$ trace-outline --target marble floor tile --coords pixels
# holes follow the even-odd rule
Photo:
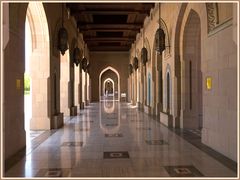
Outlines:
[[[27,153],[25,157],[16,162],[14,166],[3,174],[7,177],[104,177],[173,177],[186,176],[193,177],[197,176],[212,177],[237,177],[236,171],[227,167],[226,165],[199,148],[193,145],[184,138],[170,129],[160,123],[152,117],[138,110],[127,103],[121,103],[114,101],[110,102],[115,104],[113,112],[109,114],[103,101],[100,103],[92,103],[79,112],[78,116],[68,117],[64,119],[65,125],[60,129],[53,132],[41,133],[44,137],[38,144]],[[38,134],[33,132],[32,137]],[[189,131],[190,134],[196,131]]]

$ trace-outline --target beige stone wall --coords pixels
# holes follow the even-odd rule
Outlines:
[[[168,71],[171,72],[171,83],[170,114],[173,115],[173,126],[184,128],[191,124],[193,125],[188,127],[194,127],[194,121],[200,113],[196,109],[200,106],[202,100],[203,117],[202,142],[230,158],[236,161],[237,129],[237,89],[236,85],[237,77],[237,57],[236,34],[236,17],[233,13],[236,6],[231,3],[224,3],[218,4],[219,23],[213,31],[208,34],[208,26],[206,4],[202,3],[189,3],[185,4],[175,3],[161,3],[161,17],[166,24],[168,31],[170,43],[170,53],[164,51],[162,57],[163,100],[163,112],[166,112],[166,75]],[[149,43],[149,47],[150,59],[146,65],[147,71],[152,77],[151,82],[152,86],[151,95],[152,101],[150,105],[152,114],[158,114],[159,89],[158,86],[159,81],[158,60],[157,56],[154,50],[154,36],[158,26],[158,4],[151,11],[150,16],[145,19],[145,27],[144,25],[145,37]],[[194,42],[201,41],[199,51],[199,57],[195,56],[191,56],[191,54],[196,54],[194,48],[198,45],[189,43],[185,46],[183,41],[193,42],[190,34],[185,33],[188,16],[193,9],[200,18],[200,39]],[[191,58],[193,59],[200,58],[201,70],[198,74],[193,74],[193,98],[197,96],[202,91],[202,97],[195,102],[193,111],[186,111],[189,104],[189,85],[187,81],[189,74],[186,72],[188,67],[185,60]],[[134,81],[140,81],[134,78],[134,73],[128,80],[128,90],[130,94],[135,83]],[[142,38],[142,34],[137,34],[136,44],[137,49],[141,50],[143,42]],[[206,90],[206,78],[211,76],[213,85],[211,90]],[[132,60],[135,55],[135,45],[133,45],[129,57],[129,64]],[[144,80],[140,88],[147,92],[146,75],[143,75]],[[140,94],[141,103],[146,100],[147,95],[146,92]],[[136,95],[131,95],[128,100],[134,103]],[[198,84],[195,80],[199,79],[202,74],[202,79]],[[193,64],[195,70],[199,65]],[[186,115],[190,115],[188,122]],[[202,89],[197,88],[202,86]]]
[[[117,70],[120,76],[120,92],[123,93],[127,93],[127,85],[128,71],[127,72],[128,65],[128,53],[122,52],[90,52],[90,62],[91,66],[90,73],[89,72],[91,80],[92,78],[91,90],[92,88],[91,97],[92,101],[98,101],[99,99],[99,76],[102,70],[103,70],[108,67],[111,67]]]
[[[219,20],[219,24],[221,24],[233,17],[233,3],[218,3]]]
[[[237,46],[232,39],[233,35],[232,25],[209,37],[205,37],[206,42],[207,46],[205,46],[204,51],[204,60],[202,65],[203,75],[203,81],[204,94],[203,98],[204,118],[203,142],[213,148],[216,149],[227,156],[236,161],[237,157],[237,88]],[[206,90],[206,78],[211,76],[212,80],[212,88],[210,91]]]

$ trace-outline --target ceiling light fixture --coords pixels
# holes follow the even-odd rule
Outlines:
[[[155,38],[155,44],[156,42],[155,50],[161,54],[162,54],[162,53],[165,49],[166,48],[165,43],[165,34],[162,28],[161,27],[161,19],[160,12],[161,14],[160,9],[160,2],[159,5],[159,27],[156,33]]]
[[[61,53],[63,56],[65,53],[65,52],[68,48],[68,35],[67,31],[64,27],[64,4],[62,4],[62,26],[59,30],[58,35],[58,49]]]

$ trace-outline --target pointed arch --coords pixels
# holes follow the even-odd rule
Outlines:
[[[51,127],[50,116],[49,112],[50,106],[49,102],[50,102],[49,96],[46,92],[50,92],[49,84],[50,72],[50,39],[47,18],[42,2],[29,2],[26,14],[26,25],[30,24],[29,25],[30,29],[30,34],[26,34],[26,36],[30,36],[30,38],[26,39],[25,47],[26,53],[25,61],[29,64],[29,73],[32,80],[31,85],[31,94],[33,94],[32,99],[32,117],[30,123],[30,129],[50,129]],[[57,108],[56,102],[56,96],[53,97],[54,105],[55,112]],[[29,48],[27,47],[30,42],[33,47]],[[57,83],[54,83],[54,90]]]
[[[114,89],[115,91],[114,86],[114,81],[110,78],[108,78],[104,80],[102,89],[103,91],[104,96],[105,95],[105,91],[106,85],[105,85],[107,81],[110,81],[113,85],[113,94],[115,92]],[[113,95],[113,97],[114,97],[114,96]]]
[[[117,74],[118,80],[118,101],[120,101],[120,76],[117,70],[114,68],[110,66],[109,66],[105,68],[100,72],[99,79],[99,102],[101,99],[100,95],[101,97],[101,78],[102,74],[108,70],[110,70]]]
[[[202,117],[203,113],[202,96],[202,82],[201,59],[201,20],[199,14],[194,9],[190,9],[190,10],[186,17],[186,21],[183,32],[182,50],[183,54],[182,53],[183,58],[182,61],[184,68],[182,68],[183,79],[182,80],[182,87],[184,93],[182,97],[184,101],[183,102],[183,111],[182,128],[186,128],[201,129],[202,127]]]

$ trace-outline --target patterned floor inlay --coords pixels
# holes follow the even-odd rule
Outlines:
[[[77,129],[73,129],[76,131],[89,131],[89,128],[75,128]]]
[[[129,158],[129,153],[126,151],[118,151],[116,152],[104,152],[103,157],[104,159],[108,159],[123,158]]]
[[[131,122],[143,122],[143,120],[131,120]]]
[[[124,136],[120,133],[116,133],[112,134],[105,134],[105,137],[122,137]]]
[[[91,120],[89,121],[85,120],[81,120],[79,121],[80,123],[83,122],[89,123],[87,122],[92,123],[95,121]]]
[[[138,127],[135,129],[142,130],[151,130],[151,128],[147,127],[149,128],[145,127]]]
[[[65,142],[61,145],[64,146],[72,147],[79,146],[83,146],[83,142]]]
[[[166,141],[162,140],[145,140],[145,142],[149,145],[168,145],[168,143]]]
[[[204,175],[197,169],[193,166],[191,165],[187,165],[189,166],[165,166],[165,168],[168,173],[171,177],[203,177]]]
[[[105,126],[117,126],[119,124],[105,124]]]
[[[52,168],[48,168],[50,169],[40,169],[36,175],[36,177],[68,177],[70,173],[70,169]]]

